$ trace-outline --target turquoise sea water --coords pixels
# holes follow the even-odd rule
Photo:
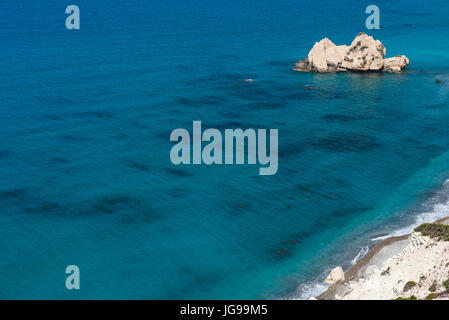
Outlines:
[[[365,30],[366,1],[294,1],[290,0],[190,1],[75,1],[81,11],[81,30],[65,30],[65,3],[47,0],[37,2],[4,0],[0,5],[0,239],[0,298],[119,298],[132,299],[306,298],[324,288],[318,285],[332,266],[346,266],[375,239],[449,212],[444,182],[449,176],[449,4],[446,0],[415,1],[377,1],[381,14],[381,30]],[[273,176],[258,176],[258,166],[173,166],[170,161],[170,132],[177,127],[191,130],[192,120],[201,120],[205,128],[279,128],[279,172]],[[411,61],[408,73],[401,74],[314,74],[291,72],[292,63],[307,55],[314,42],[326,36],[338,44],[349,44],[359,31],[366,31],[387,46],[387,57],[405,53]],[[65,287],[65,267],[74,263],[81,269],[81,291],[68,291]],[[245,78],[254,78],[254,83],[241,82]]]

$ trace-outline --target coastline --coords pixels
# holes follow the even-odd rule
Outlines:
[[[405,235],[390,237],[379,242],[372,246],[365,255],[344,273],[344,280],[336,283],[329,286],[327,290],[322,293],[315,298],[311,296],[311,299],[324,300],[333,300],[342,299],[341,295],[348,292],[348,287],[359,282],[365,282],[365,279],[371,277],[373,273],[372,269],[381,267],[390,260],[397,258],[397,256],[407,249],[411,242],[414,231]],[[438,224],[449,224],[449,216],[435,220],[433,223]],[[432,244],[426,239],[426,249],[438,242],[436,241]]]

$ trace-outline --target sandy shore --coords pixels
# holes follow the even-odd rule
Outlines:
[[[413,232],[407,235],[389,238],[373,246],[366,255],[348,270],[344,274],[344,281],[331,286],[316,299],[322,299],[377,300],[415,297],[419,299],[448,299],[447,289],[443,284],[449,277],[449,242],[425,237],[418,233]],[[449,224],[449,217],[437,220],[433,223]]]

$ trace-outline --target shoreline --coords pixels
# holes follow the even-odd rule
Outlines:
[[[375,244],[370,248],[366,255],[359,260],[344,273],[344,282],[338,282],[329,286],[326,291],[325,291],[316,297],[311,297],[311,299],[324,300],[337,300],[336,295],[341,294],[350,283],[359,282],[359,281],[371,276],[369,268],[374,266],[375,267],[381,266],[389,260],[395,257],[409,245],[411,236],[413,232],[406,234],[387,238]],[[440,218],[432,222],[438,224],[449,224],[449,216]]]
[[[286,297],[287,299],[312,300],[318,299],[321,300],[334,299],[336,293],[339,286],[332,284],[326,283],[325,279],[334,268],[343,266],[344,270],[340,270],[344,273],[344,285],[349,282],[361,279],[359,271],[367,267],[374,258],[377,260],[377,264],[379,265],[398,254],[403,249],[407,246],[410,236],[415,228],[425,223],[443,223],[449,225],[449,180],[446,175],[443,179],[434,186],[429,189],[430,191],[416,203],[412,209],[406,209],[413,214],[407,217],[407,221],[393,221],[393,228],[387,227],[387,231],[374,233],[374,237],[368,238],[371,243],[365,243],[360,247],[360,251],[351,258],[345,257],[344,260],[335,260],[338,262],[331,265],[327,263],[321,274],[312,280],[301,284],[297,287],[296,292]],[[373,230],[382,230],[390,224],[386,222]],[[381,251],[382,255],[378,254]],[[387,248],[387,250],[381,250]]]

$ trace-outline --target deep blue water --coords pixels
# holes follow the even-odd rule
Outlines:
[[[449,175],[449,3],[445,0],[375,1],[381,12],[381,30],[365,30],[365,7],[372,2],[350,0],[334,1],[252,0],[226,1],[199,0],[129,1],[75,1],[81,11],[81,30],[69,31],[65,29],[65,3],[50,0],[30,1],[3,0],[0,5],[0,255],[0,298],[101,298],[194,299],[307,297],[330,268],[338,264],[348,267],[352,259],[375,238],[416,223],[417,216],[429,219],[448,212],[447,193],[441,187]],[[218,128],[279,128],[279,172],[273,176],[258,176],[258,166],[174,166],[170,161],[170,132],[177,127],[191,130],[193,120],[202,120],[203,126]],[[292,63],[307,55],[314,42],[326,36],[338,44],[349,44],[359,31],[366,31],[387,46],[387,57],[405,53],[411,61],[408,73],[401,74],[314,74],[291,72]],[[77,264],[81,271],[81,291],[70,291],[65,288],[65,266]],[[245,78],[254,78],[253,84],[239,81]]]

